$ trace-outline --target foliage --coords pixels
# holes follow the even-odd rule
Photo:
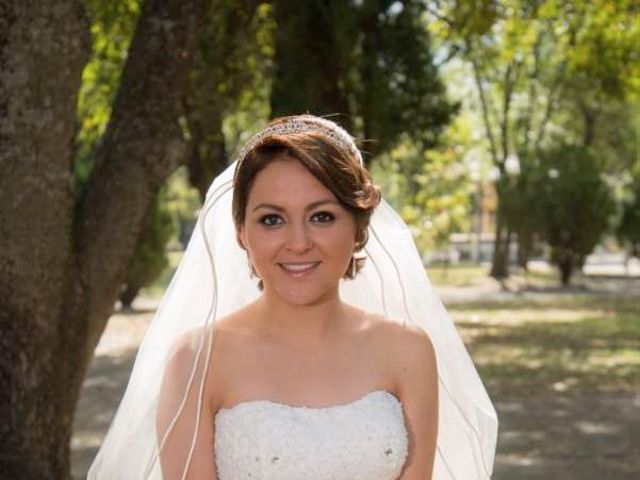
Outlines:
[[[407,136],[392,150],[380,156],[372,169],[374,179],[382,188],[386,198],[399,212],[404,221],[409,225],[419,249],[425,257],[435,249],[440,249],[448,245],[451,233],[468,229],[473,185],[465,165],[465,156],[469,151],[471,143],[469,125],[461,117],[444,132],[442,147],[425,150],[420,143],[414,142]]]
[[[354,113],[361,119],[364,139],[372,140],[371,149],[372,153],[385,151],[394,146],[397,140],[405,134],[415,142],[420,142],[424,148],[434,148],[438,143],[439,136],[458,109],[458,105],[447,100],[446,90],[434,61],[432,41],[425,22],[423,2],[414,0],[394,1],[369,0],[364,2],[358,13],[361,34],[357,44],[352,77],[349,90],[355,101]]]
[[[90,0],[86,2],[92,38],[92,51],[90,59],[83,70],[81,87],[78,102],[78,113],[79,129],[77,137],[77,153],[74,165],[76,176],[81,186],[85,183],[93,166],[95,147],[104,133],[111,114],[111,106],[117,91],[121,73],[140,9],[141,0],[130,0],[114,2],[103,2],[99,0]]]
[[[188,242],[192,231],[197,219],[197,212],[201,205],[200,198],[197,191],[190,184],[188,180],[188,174],[185,167],[181,167],[168,178],[161,200],[164,204],[163,208],[171,216],[173,224],[177,227],[178,239],[185,249]]]
[[[640,163],[631,182],[630,189],[630,195],[622,204],[622,216],[617,230],[618,236],[623,243],[627,245],[630,254],[640,258]]]
[[[559,268],[563,285],[567,285],[574,270],[582,267],[587,256],[599,241],[608,228],[610,219],[615,209],[612,196],[608,186],[602,179],[597,159],[591,150],[585,147],[568,145],[560,145],[542,154],[527,186],[530,190],[526,198],[531,199],[527,209],[533,217],[538,229],[551,248],[551,262]]]
[[[272,5],[268,3],[259,4],[252,18],[249,29],[252,35],[239,56],[245,60],[244,68],[251,72],[251,79],[245,83],[245,88],[239,91],[234,103],[224,111],[223,128],[227,152],[237,152],[242,144],[265,125],[271,115],[270,102],[272,80],[274,68],[276,24]]]
[[[521,251],[531,243],[531,225],[527,214],[530,199],[526,197],[529,169],[534,169],[540,152],[559,143],[580,144],[594,148],[602,161],[600,169],[621,176],[634,160],[635,142],[633,112],[638,98],[640,73],[636,46],[640,41],[640,22],[636,5],[630,1],[613,2],[606,0],[569,2],[508,0],[472,2],[463,0],[437,1],[427,3],[432,19],[430,27],[446,59],[458,58],[470,65],[476,89],[477,109],[481,112],[488,152],[499,174],[496,183],[498,202],[496,234],[496,252],[504,248],[504,229],[518,232]],[[495,254],[492,275],[506,275],[506,268],[497,264],[506,261],[506,255]]]
[[[169,177],[158,193],[145,219],[145,225],[129,268],[126,281],[122,289],[120,300],[125,307],[130,306],[140,289],[153,284],[169,265],[167,247],[177,235],[178,239],[181,243],[180,248],[186,248],[197,219],[195,213],[200,206],[200,199],[197,191],[189,185],[187,172],[185,167],[181,167]]]
[[[241,0],[217,0],[212,3],[207,20],[202,30],[194,66],[189,76],[189,88],[183,102],[184,113],[183,124],[185,139],[189,143],[190,157],[188,161],[191,182],[200,190],[202,199],[211,181],[229,161],[228,153],[234,150],[238,140],[231,138],[231,145],[227,145],[229,125],[227,118],[244,119],[239,127],[250,129],[255,123],[260,124],[269,117],[269,97],[274,51],[273,31],[275,27],[271,5]]]
[[[434,146],[440,133],[455,111],[455,106],[446,99],[445,90],[433,61],[430,37],[423,18],[423,2],[415,0],[366,0],[358,2],[308,0],[299,2],[275,1],[278,27],[276,38],[276,66],[271,103],[273,116],[309,111],[320,114],[343,114],[341,120],[358,136],[365,139],[364,150],[374,156],[393,147],[404,134],[428,148]]]

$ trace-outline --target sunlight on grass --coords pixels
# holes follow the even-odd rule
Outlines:
[[[475,286],[497,282],[489,276],[490,266],[486,265],[468,264],[464,263],[455,265],[428,265],[426,268],[427,273],[434,285],[452,287],[466,287]],[[527,285],[531,287],[540,288],[554,287],[558,285],[558,275],[554,270],[544,271],[530,270],[526,272],[520,269],[514,269],[510,274],[509,281],[514,284]]]
[[[456,322],[462,323],[467,322],[476,323],[480,323],[484,325],[499,325],[503,326],[512,325],[519,325],[532,322],[548,323],[567,322],[577,322],[582,321],[588,318],[596,318],[602,315],[602,312],[585,310],[539,309],[526,309],[518,310],[515,316],[512,309],[486,310],[475,310],[459,312],[455,311],[455,307],[452,307],[452,316]]]
[[[428,275],[434,285],[462,287],[471,286],[481,284],[489,280],[489,272],[490,268],[486,266],[472,265],[463,265],[437,266],[427,266],[426,269]]]
[[[579,392],[594,391],[632,391],[640,388],[640,312],[635,298],[607,298],[570,296],[558,297],[521,301],[481,302],[452,306],[448,309],[466,343],[477,367],[491,392],[513,394],[518,392],[523,394],[547,391]]]

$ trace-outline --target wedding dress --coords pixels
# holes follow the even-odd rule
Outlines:
[[[393,394],[385,390],[375,390],[350,403],[325,407],[292,406],[268,400],[257,400],[242,402],[232,407],[219,409],[215,416],[215,456],[219,480],[393,480],[399,477],[408,453],[408,439],[402,404]]]

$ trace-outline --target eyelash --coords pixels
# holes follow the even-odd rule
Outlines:
[[[332,223],[335,219],[335,215],[333,213],[325,211],[321,211],[313,214],[312,218],[316,216],[320,215],[328,217],[328,219],[324,221],[320,221],[319,223],[324,224]],[[280,224],[269,224],[265,223],[265,220],[273,217],[280,218],[280,216],[276,214],[268,214],[260,217],[259,223],[267,227],[274,227]]]

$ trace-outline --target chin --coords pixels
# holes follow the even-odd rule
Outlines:
[[[308,306],[317,304],[327,300],[335,290],[330,288],[320,288],[309,285],[301,286],[288,286],[281,288],[275,288],[274,293],[286,302],[298,306]]]

